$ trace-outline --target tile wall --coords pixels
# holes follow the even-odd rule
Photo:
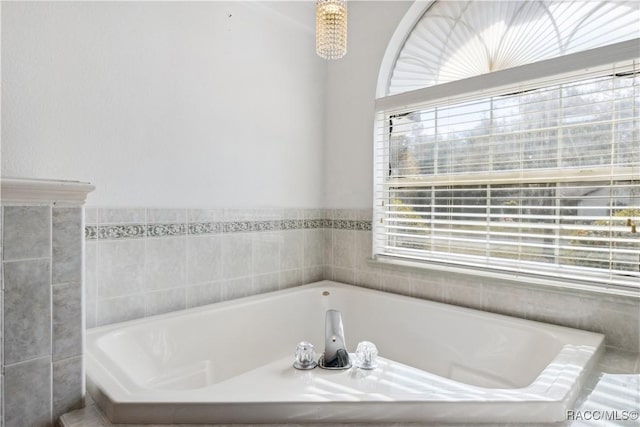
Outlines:
[[[3,419],[5,427],[50,426],[60,415],[83,405],[84,387],[82,354],[83,344],[82,301],[82,260],[83,228],[81,207],[23,206],[4,205],[2,209],[2,278],[3,282],[2,351]]]
[[[369,261],[371,250],[371,212],[367,210],[315,210],[105,209],[87,208],[84,231],[86,248],[86,321],[88,327],[107,324],[327,279],[525,318],[605,333],[609,348],[638,354],[640,331],[640,303],[634,299],[566,290],[529,286],[525,283],[495,280],[475,276],[426,270],[409,270]],[[82,207],[29,206],[5,205],[2,209],[2,291],[0,295],[1,345],[0,408],[4,426],[50,426],[58,416],[83,404],[82,327]]]
[[[323,209],[214,209],[86,208],[86,327],[98,326],[270,291],[322,280],[325,272],[324,250],[325,226]]]
[[[371,210],[328,209],[324,210],[282,209],[241,210],[219,209],[130,209],[86,208],[87,327],[92,327],[269,291],[326,279],[550,323],[605,333],[608,347],[638,353],[640,330],[640,301],[629,298],[528,285],[524,283],[430,270],[412,270],[371,262]]]

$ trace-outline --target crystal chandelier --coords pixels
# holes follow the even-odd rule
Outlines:
[[[325,59],[337,59],[341,58],[346,54],[347,48],[347,11],[346,0],[316,0],[316,51],[319,56]]]

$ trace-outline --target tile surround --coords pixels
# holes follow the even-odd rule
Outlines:
[[[286,210],[254,211],[193,209],[189,210],[105,209],[87,209],[85,233],[85,274],[87,327],[112,323],[326,279],[333,279],[372,288],[605,333],[612,356],[602,360],[607,369],[616,372],[640,368],[638,360],[640,309],[637,300],[528,286],[522,283],[490,280],[479,277],[433,271],[411,271],[369,262],[371,243],[371,226],[366,211],[323,210]],[[5,289],[2,293],[3,355],[4,375],[0,375],[0,384],[3,389],[5,427],[24,424],[49,426],[56,416],[83,405],[80,307],[81,261],[73,255],[83,248],[81,234],[74,234],[82,223],[80,210],[42,206],[4,206],[2,212],[2,278]],[[30,332],[26,335],[15,318],[22,315]]]
[[[97,326],[101,326],[145,317],[145,297],[143,294],[135,295],[111,298],[97,301],[93,319],[87,319],[87,324],[93,323]],[[88,301],[87,304],[91,304],[95,302]],[[87,316],[91,312],[87,310]]]
[[[326,227],[357,230],[370,228],[370,224],[366,219],[346,218],[336,221],[326,217],[323,209],[229,209],[89,208],[85,211],[86,325],[92,327],[269,291],[321,280],[324,276],[325,265],[323,240]]]
[[[71,284],[55,285],[52,289],[52,296],[53,318],[52,322],[53,346],[52,352],[54,361],[56,361],[75,356],[81,355],[83,350],[82,325],[82,294],[80,282]]]
[[[4,262],[4,281],[5,287],[4,304],[4,360],[5,366],[51,354],[51,310],[50,259],[38,259],[34,260]]]
[[[6,202],[2,207],[2,260],[1,265],[3,288],[0,315],[2,323],[2,368],[0,401],[0,426],[4,420],[4,427],[51,426],[62,413],[82,406],[84,395],[82,351],[83,324],[82,319],[82,273],[83,219],[81,207],[60,207],[49,205],[12,205]],[[80,378],[80,381],[54,383],[59,366],[64,366],[65,378]]]
[[[640,329],[640,306],[637,300],[613,296],[600,296],[560,289],[532,287],[523,283],[429,270],[417,271],[369,262],[371,254],[371,209],[128,209],[88,208],[86,218],[101,218],[112,223],[87,220],[85,230],[87,242],[87,286],[96,288],[98,292],[88,289],[87,325],[96,325],[153,314],[148,305],[133,297],[157,290],[173,291],[181,299],[174,307],[190,307],[327,279],[524,318],[606,333],[608,347],[638,352]],[[108,274],[100,270],[114,265],[109,259],[109,246],[122,255],[123,263]],[[162,274],[140,278],[139,271],[155,270],[159,266],[167,270]],[[158,246],[178,246],[159,254]],[[121,245],[134,245],[126,250]],[[112,317],[108,310],[117,310]],[[114,299],[122,298],[119,306]]]
[[[85,263],[86,277],[94,277],[94,281],[87,284],[87,300],[93,295],[99,299],[114,297],[143,292],[145,285],[145,250],[146,246],[144,240],[122,240],[120,241],[105,241],[98,245],[94,242],[86,242]]]
[[[77,255],[82,253],[82,246],[83,242],[82,235],[77,232],[82,229],[83,225],[82,210],[79,208],[56,208],[52,210],[52,284],[74,283],[79,285],[82,280],[82,258]]]
[[[4,402],[4,427],[50,427],[52,423],[51,403],[52,399],[51,383],[52,379],[52,366],[50,357],[44,357],[10,365],[5,367]]]
[[[77,390],[83,389],[84,380],[83,376],[84,372],[82,368],[82,356],[77,356],[59,360],[54,362],[52,368],[52,376],[53,398],[52,404],[53,418],[55,420],[59,419],[62,415],[72,410],[83,407],[84,404],[82,395],[78,394]]]
[[[156,290],[176,288],[186,283],[186,241],[184,238],[169,237],[161,239],[146,239],[145,251],[143,289],[147,292]]]
[[[207,283],[214,282],[222,278],[222,236],[216,235],[204,235],[187,239],[186,247],[187,273],[187,282],[192,284]]]
[[[186,288],[179,288],[177,289],[161,290],[161,291],[146,293],[145,296],[145,314],[146,316],[161,314],[173,311],[182,310],[186,308]]]
[[[47,206],[5,206],[3,209],[3,219],[4,223],[3,230],[3,260],[8,261],[22,259],[45,258],[50,256],[51,213],[51,209]]]
[[[639,371],[640,301],[629,298],[531,286],[523,283],[435,271],[409,270],[370,262],[371,238],[371,210],[309,209],[204,209],[86,208],[83,242],[81,209],[45,206],[2,206],[2,278],[4,289],[0,296],[2,342],[0,387],[4,404],[0,406],[6,427],[23,424],[49,426],[58,415],[83,405],[81,304],[82,260],[78,255],[85,243],[86,327],[92,327],[186,308],[327,279],[509,315],[605,333],[609,354],[601,363],[610,372]]]
[[[223,284],[221,280],[216,282],[206,283],[186,287],[186,307],[189,308],[215,303],[222,301],[222,294]]]

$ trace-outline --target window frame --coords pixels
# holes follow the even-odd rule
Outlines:
[[[503,94],[505,89],[516,85],[523,90],[539,87],[551,79],[555,81],[566,79],[569,83],[579,72],[581,79],[590,75],[597,76],[611,69],[612,65],[638,58],[640,50],[640,39],[633,39],[615,44],[474,77],[394,95],[377,98],[375,105],[376,118],[374,123],[375,149],[377,153],[381,144],[388,144],[384,134],[375,131],[375,123],[383,123],[387,111],[401,109],[409,109],[413,106],[437,105],[455,97],[456,101]],[[624,286],[611,285],[605,281],[601,284],[588,284],[568,277],[552,278],[547,275],[539,275],[501,269],[428,260],[423,261],[381,254],[375,236],[384,219],[384,210],[377,205],[376,201],[382,188],[391,186],[386,175],[389,170],[376,164],[376,156],[374,153],[374,175],[373,260],[406,267],[413,267],[440,270],[479,275],[502,279],[524,281],[529,283],[640,297],[640,287],[634,290]],[[571,171],[566,177],[544,176],[547,172],[534,171],[530,177],[541,182],[560,182],[564,179],[576,182],[576,171]],[[582,175],[580,182],[590,182],[602,179],[603,170],[611,174],[611,168],[605,167],[578,172]],[[640,172],[633,166],[628,168],[619,168],[615,177],[624,176],[637,180]],[[515,183],[524,181],[521,172],[505,172],[504,177],[505,183],[511,182]],[[476,182],[477,176],[455,181],[455,185],[464,182]],[[410,179],[403,178],[395,183],[403,186],[410,185]],[[444,178],[436,176],[432,178],[434,183]],[[428,179],[420,178],[419,182],[423,185]],[[447,184],[454,184],[449,178],[445,178]],[[572,270],[565,266],[566,271]]]

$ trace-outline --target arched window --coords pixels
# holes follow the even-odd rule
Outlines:
[[[638,2],[505,1],[439,1],[423,6],[419,20],[409,15],[404,19],[415,23],[409,33],[393,36],[401,47],[388,49],[379,82],[385,96],[376,101],[375,201],[374,256],[383,261],[465,271],[563,286],[596,288],[619,293],[636,293],[640,288],[640,6]]]

